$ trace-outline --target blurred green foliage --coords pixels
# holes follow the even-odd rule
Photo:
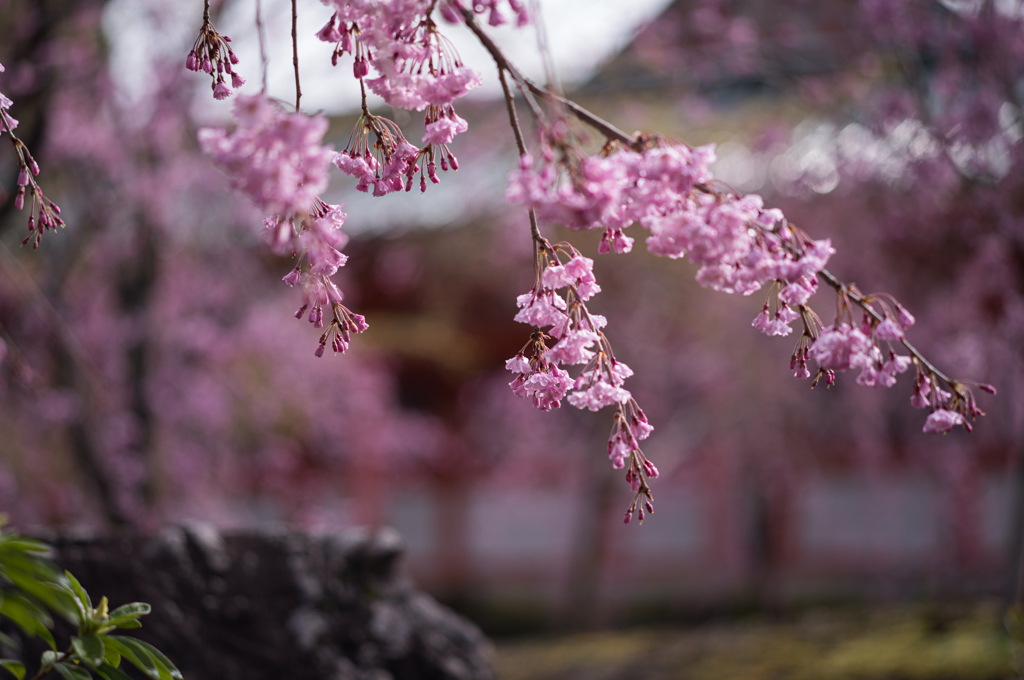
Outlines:
[[[0,515],[0,624],[7,620],[29,636],[41,638],[50,649],[43,652],[31,680],[38,680],[55,673],[65,680],[88,680],[94,675],[107,680],[128,680],[129,676],[119,669],[124,658],[153,680],[181,680],[181,674],[164,654],[148,643],[132,637],[111,634],[118,629],[133,629],[141,626],[140,617],[151,612],[148,603],[135,602],[110,610],[105,596],[94,606],[90,596],[76,578],[67,571],[61,572],[49,558],[50,549],[45,543],[3,530],[4,518]],[[0,630],[0,647],[3,651],[0,666],[19,680],[24,680],[31,666],[22,659],[8,656],[21,648],[16,639]],[[54,616],[65,620],[76,628],[63,651],[59,651],[57,641],[53,634]]]

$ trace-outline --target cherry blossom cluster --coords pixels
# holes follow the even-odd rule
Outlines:
[[[295,316],[300,319],[309,309],[308,321],[318,328],[324,328],[324,307],[331,310],[332,319],[320,339],[315,355],[322,356],[329,342],[334,353],[345,353],[352,334],[367,330],[365,319],[344,306],[342,293],[330,279],[348,259],[341,252],[349,237],[340,229],[346,216],[339,207],[323,203],[318,196],[327,186],[327,171],[335,150],[321,143],[328,124],[323,116],[309,117],[299,113],[287,113],[274,103],[260,96],[238,97],[234,107],[237,126],[231,133],[219,128],[201,130],[200,138],[203,149],[229,178],[233,186],[247,194],[261,210],[270,215],[264,222],[268,244],[273,253],[296,258],[296,266],[283,278],[286,283],[301,290],[304,301]]]
[[[428,181],[439,183],[437,170],[458,169],[458,162],[448,146],[456,135],[468,130],[468,123],[455,112],[452,102],[480,84],[479,74],[466,67],[439,30],[430,15],[436,3],[414,0],[393,0],[386,2],[324,0],[324,4],[335,9],[335,13],[317,34],[318,39],[334,45],[332,64],[345,54],[353,55],[353,75],[366,87],[383,98],[392,107],[425,112],[423,148],[417,148],[408,142],[395,122],[370,114],[366,106],[364,89],[363,115],[348,146],[336,159],[339,169],[359,179],[358,189],[379,196],[402,189],[411,190],[418,171],[420,191],[425,191]],[[369,77],[372,68],[377,77]]]
[[[515,320],[535,327],[530,340],[518,354],[506,362],[506,368],[516,376],[509,385],[517,396],[531,399],[537,408],[547,411],[560,407],[563,398],[577,408],[597,411],[607,406],[616,407],[614,423],[608,444],[608,452],[614,469],[626,469],[626,479],[635,493],[625,518],[627,522],[638,509],[641,522],[647,512],[653,512],[652,495],[647,480],[658,476],[658,470],[642,453],[638,442],[648,437],[653,428],[629,391],[622,384],[634,373],[626,364],[617,360],[602,329],[608,324],[604,316],[589,312],[585,303],[602,290],[593,275],[593,261],[581,255],[573,246],[563,243],[552,247],[545,242],[538,245],[538,276],[534,288],[517,299],[518,312]],[[582,365],[582,370],[574,380],[562,366]]]
[[[393,107],[421,111],[429,106],[445,107],[481,83],[479,74],[465,66],[438,29],[430,14],[437,1],[426,0],[323,0],[324,4],[335,9],[331,19],[317,34],[318,38],[335,46],[332,59],[335,64],[340,56],[350,54],[354,57],[353,74]],[[371,66],[378,76],[369,78]]]
[[[882,294],[863,296],[854,288],[841,288],[839,292],[839,313],[835,322],[826,327],[809,307],[801,305],[800,316],[804,323],[804,331],[790,361],[796,377],[809,378],[808,359],[813,359],[819,365],[812,385],[824,378],[828,386],[835,382],[836,373],[856,369],[861,370],[855,382],[861,385],[891,387],[896,384],[897,376],[914,366],[915,374],[911,404],[917,408],[928,408],[930,412],[923,429],[926,433],[946,433],[956,426],[963,426],[968,432],[972,430],[971,420],[983,414],[968,386],[961,382],[950,380],[939,372],[906,342],[905,331],[915,323],[914,316],[890,296]],[[855,297],[863,312],[860,323],[856,323],[850,297]],[[894,346],[901,344],[911,351],[911,355],[896,354]],[[986,384],[978,384],[979,389],[994,395],[996,388]]]
[[[232,134],[221,128],[206,128],[200,131],[200,142],[203,149],[230,179],[233,187],[248,195],[264,213],[287,216],[308,210],[327,185],[329,164],[336,152],[321,142],[328,127],[328,120],[321,115],[312,117],[299,113],[287,113],[271,100],[258,95],[238,97],[233,108],[236,126]]]
[[[287,218],[266,218],[265,225],[269,233],[272,250],[277,254],[298,256],[296,265],[283,279],[289,286],[301,288],[303,303],[295,313],[296,318],[300,318],[309,310],[308,320],[317,328],[324,328],[324,306],[330,309],[332,317],[325,331],[321,334],[315,356],[322,356],[329,342],[334,353],[344,353],[348,349],[352,333],[360,333],[369,328],[364,316],[354,313],[342,304],[343,294],[330,279],[347,260],[347,256],[341,253],[349,238],[341,229],[346,216],[339,206],[325,204],[318,199],[309,214]]]
[[[751,325],[772,337],[792,334],[792,323],[801,319],[804,328],[790,361],[796,377],[810,378],[809,358],[818,363],[812,386],[824,377],[826,384],[834,384],[836,373],[859,368],[859,385],[892,387],[900,374],[915,366],[914,405],[932,409],[924,428],[926,432],[945,432],[959,424],[970,430],[969,420],[982,414],[968,388],[940,374],[905,341],[905,332],[915,321],[904,307],[887,295],[864,296],[834,280],[825,268],[834,251],[829,240],[814,240],[786,220],[778,209],[766,209],[759,195],[740,196],[713,188],[709,167],[715,157],[713,147],[670,146],[655,138],[639,137],[631,148],[616,148],[610,143],[600,156],[584,156],[562,135],[545,132],[538,161],[523,154],[519,169],[511,174],[505,198],[531,208],[540,218],[576,229],[605,229],[599,252],[630,252],[634,241],[622,231],[636,222],[650,233],[646,240],[649,252],[671,258],[686,258],[701,266],[696,276],[701,285],[723,292],[750,295],[770,284],[768,299]],[[826,326],[808,304],[822,279],[828,281],[840,295],[836,322]],[[863,322],[854,323],[851,303],[864,310]],[[911,355],[896,354],[894,345],[903,345]]]
[[[529,156],[522,156],[519,170],[511,175],[505,198],[534,209],[541,218],[577,229],[605,228],[599,251],[630,252],[633,242],[622,230],[637,222],[651,233],[646,244],[652,253],[673,258],[687,258],[701,266],[696,278],[702,285],[724,292],[751,294],[773,280],[783,281],[790,290],[782,297],[792,304],[802,304],[818,286],[815,278],[833,251],[828,240],[804,242],[795,247],[790,229],[783,228],[783,214],[776,209],[766,210],[759,195],[736,196],[708,189],[715,154],[713,146],[697,147],[656,145],[641,151],[621,149],[604,156],[590,156],[577,161],[545,144],[539,164]]]
[[[712,178],[709,167],[715,160],[714,148],[710,146],[691,148],[685,145],[656,145],[641,151],[618,149],[606,155],[577,158],[577,152],[564,139],[551,136],[543,141],[541,154],[537,163],[529,154],[521,157],[519,170],[510,176],[506,199],[532,208],[542,220],[561,223],[578,230],[605,228],[599,252],[630,253],[634,240],[622,231],[636,222],[651,230],[648,247],[657,254],[680,258],[688,249],[703,264],[716,265],[715,254],[721,259],[740,250],[735,241],[742,241],[741,229],[727,219],[718,220],[726,229],[707,228],[694,216],[701,211],[712,216],[726,216],[730,209],[708,204],[696,190]]]
[[[427,127],[424,139],[428,144],[421,149],[407,141],[398,125],[386,118],[365,111],[358,121],[346,147],[334,157],[334,164],[343,172],[358,179],[356,189],[365,192],[372,190],[373,196],[381,196],[399,190],[411,191],[418,172],[420,192],[425,192],[428,178],[434,184],[441,182],[436,172],[439,164],[442,171],[458,170],[458,161],[447,145],[455,133],[467,130],[467,123],[456,115],[450,106],[446,114],[438,107],[429,107],[428,121],[432,113],[438,118]]]
[[[11,140],[18,158],[19,170],[14,206],[16,210],[23,210],[27,195],[32,199],[28,220],[28,236],[22,241],[22,245],[32,242],[33,248],[37,248],[44,233],[49,230],[56,230],[66,225],[60,215],[61,211],[58,205],[45,196],[36,179],[40,172],[40,167],[25,144],[15,135],[14,130],[18,125],[18,121],[7,112],[13,104],[12,100],[0,92],[0,134],[6,131]],[[0,63],[0,74],[6,70]]]
[[[223,100],[231,95],[231,88],[237,89],[246,82],[233,68],[240,61],[230,46],[231,37],[220,34],[214,27],[209,18],[208,6],[199,34],[187,56],[185,66],[191,71],[208,73],[212,79],[211,83],[214,99]],[[227,83],[230,78],[230,87]]]

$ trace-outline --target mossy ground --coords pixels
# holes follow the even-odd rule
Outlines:
[[[1010,640],[1002,625],[1003,607],[996,602],[970,605],[910,605],[870,609],[818,609],[784,617],[757,616],[731,622],[719,621],[683,628],[650,628],[498,641],[495,668],[499,680],[992,680],[1018,677],[1013,669]]]

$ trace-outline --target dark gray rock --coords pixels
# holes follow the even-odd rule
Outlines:
[[[485,680],[493,677],[489,661],[492,647],[479,630],[397,576],[396,569],[403,551],[401,538],[391,529],[371,533],[355,530],[317,537],[283,530],[222,534],[210,525],[195,524],[164,529],[156,537],[58,537],[53,540],[58,564],[75,574],[95,599],[105,594],[113,607],[132,601],[148,601],[154,608],[136,634],[165,652],[189,680],[314,680]]]

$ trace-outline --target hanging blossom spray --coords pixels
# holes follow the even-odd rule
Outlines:
[[[344,213],[317,198],[326,187],[329,163],[357,180],[356,189],[379,196],[439,182],[438,172],[460,167],[450,145],[469,125],[455,112],[454,101],[480,84],[480,75],[462,63],[433,18],[435,10],[444,21],[465,24],[492,56],[504,89],[510,122],[520,154],[519,166],[509,177],[506,199],[528,209],[535,256],[534,287],[518,298],[516,320],[534,327],[529,340],[507,363],[513,392],[548,412],[563,402],[585,410],[615,409],[607,451],[614,468],[623,470],[634,495],[624,520],[654,511],[649,481],[659,473],[639,447],[654,429],[624,383],[634,372],[611,351],[606,319],[586,307],[599,290],[591,261],[569,243],[551,244],[540,232],[540,223],[561,223],[574,230],[603,229],[598,253],[629,253],[636,240],[625,231],[636,225],[648,232],[644,242],[652,254],[695,262],[699,284],[720,292],[750,295],[767,288],[767,300],[751,325],[770,336],[789,336],[798,321],[801,328],[789,365],[795,376],[832,385],[838,373],[857,368],[859,385],[892,387],[900,374],[915,368],[911,405],[930,410],[923,431],[944,433],[959,425],[970,431],[972,420],[982,414],[967,382],[950,379],[908,342],[905,333],[915,322],[911,314],[888,294],[864,294],[825,269],[834,251],[828,239],[814,240],[756,195],[738,195],[713,179],[714,146],[693,147],[650,134],[629,135],[565,98],[523,77],[475,20],[485,13],[491,26],[504,23],[509,9],[522,26],[529,16],[519,0],[476,0],[469,6],[460,0],[321,0],[335,12],[315,37],[333,46],[332,63],[351,57],[351,72],[362,91],[362,114],[345,148],[338,153],[321,143],[327,120],[301,114],[293,0],[293,50],[296,73],[296,111],[290,114],[263,97],[240,97],[235,107],[235,131],[203,130],[202,146],[220,168],[270,216],[265,221],[266,239],[273,251],[297,259],[285,282],[302,290],[303,304],[296,314],[323,328],[325,307],[333,316],[315,351],[345,352],[352,334],[367,329],[363,317],[348,310],[330,277],[345,263]],[[212,75],[215,99],[228,97],[227,76],[239,87],[229,40],[212,29],[207,5],[203,26],[185,65]],[[410,142],[397,123],[368,110],[367,90],[379,95],[389,106],[424,113],[423,146]],[[508,79],[519,89],[537,128],[537,152],[529,153]],[[823,282],[837,293],[836,319],[827,325],[809,303]],[[599,154],[589,155],[574,128],[582,123],[607,139]],[[985,392],[996,392],[990,385],[976,385]],[[582,367],[574,378],[568,370]]]
[[[23,210],[28,196],[30,203],[28,222],[28,235],[22,242],[22,246],[32,241],[33,249],[38,247],[45,232],[65,227],[65,223],[60,216],[61,210],[58,205],[45,196],[36,178],[42,170],[28,148],[14,132],[20,123],[7,112],[14,103],[0,91],[0,135],[5,132],[12,143],[18,159],[19,171],[14,206],[16,210]],[[0,74],[6,71],[0,63]]]

